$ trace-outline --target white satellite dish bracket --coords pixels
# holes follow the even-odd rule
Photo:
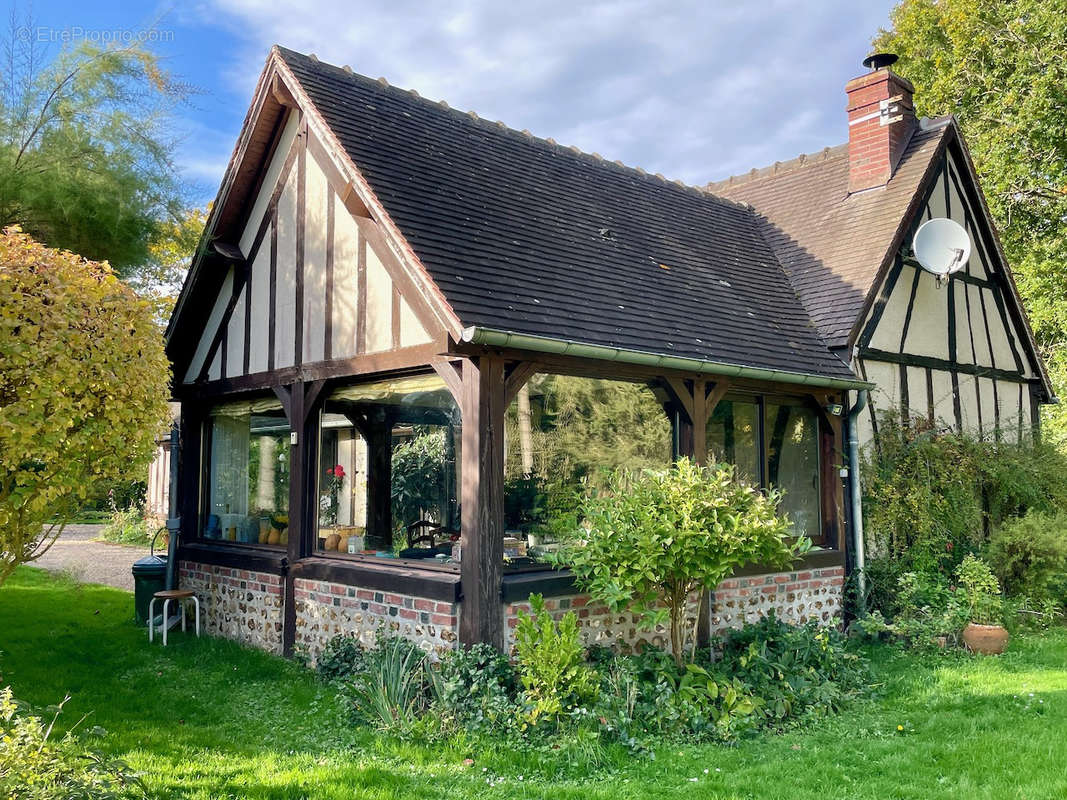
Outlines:
[[[938,287],[951,275],[964,269],[968,262],[972,247],[970,239],[964,227],[949,218],[934,218],[923,223],[918,229],[913,237],[912,248],[916,259],[922,268],[934,275]]]

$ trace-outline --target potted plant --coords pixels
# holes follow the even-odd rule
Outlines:
[[[967,555],[957,570],[957,579],[965,595],[968,607],[970,623],[964,628],[962,636],[965,644],[972,652],[991,655],[1002,653],[1008,643],[1009,633],[1002,623],[1004,611],[1000,585],[987,564],[973,555]]]

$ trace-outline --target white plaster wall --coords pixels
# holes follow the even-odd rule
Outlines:
[[[367,253],[367,280],[368,292],[366,308],[367,318],[366,326],[367,344],[367,352],[374,352],[392,349],[392,280],[375,252],[368,246]]]
[[[276,187],[282,167],[290,151],[299,128],[298,113],[290,113],[264,177],[259,193],[253,203],[248,222],[239,241],[240,249],[245,256],[249,255],[257,231],[266,212],[269,201]]]
[[[267,371],[268,363],[270,300],[270,230],[268,229],[263,244],[260,248],[251,267],[251,294],[252,306],[249,344],[250,348],[249,369],[250,373]]]
[[[306,160],[304,285],[303,330],[303,362],[320,361],[324,359],[326,292],[326,258],[327,204],[330,199],[326,177],[314,158],[309,155]]]
[[[334,287],[332,315],[332,348],[334,358],[348,358],[356,355],[356,342],[358,295],[358,227],[338,196],[333,194],[330,201],[334,203]]]
[[[275,330],[275,367],[292,366],[295,362],[295,301],[296,219],[296,199],[298,170],[293,169],[279,199],[277,219],[278,235]]]
[[[198,345],[185,376],[184,381],[188,383],[195,381],[203,367],[212,340],[221,323],[227,304],[232,293],[233,281],[233,268],[231,267],[223,281],[222,287],[214,303]]]
[[[241,291],[231,314],[226,336],[226,374],[222,377],[229,377],[244,374],[243,366],[245,346],[245,332],[246,298],[247,286]]]
[[[948,286],[937,287],[935,277],[921,270],[913,306],[904,350],[908,353],[945,359],[949,358],[948,337]],[[903,294],[906,310],[915,271],[914,267],[904,267],[894,290],[894,295]],[[898,351],[903,318],[897,324],[884,318],[878,331],[885,327],[896,332],[897,347],[891,349]]]

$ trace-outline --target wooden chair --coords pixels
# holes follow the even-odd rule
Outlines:
[[[431,549],[437,546],[437,538],[442,529],[437,523],[426,520],[419,520],[407,526],[407,542],[408,548],[414,548],[418,546],[425,546]]]

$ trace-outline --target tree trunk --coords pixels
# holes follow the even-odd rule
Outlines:
[[[528,382],[520,388],[517,397],[518,426],[522,471],[523,475],[527,477],[533,474],[533,454],[531,413],[529,387]]]

